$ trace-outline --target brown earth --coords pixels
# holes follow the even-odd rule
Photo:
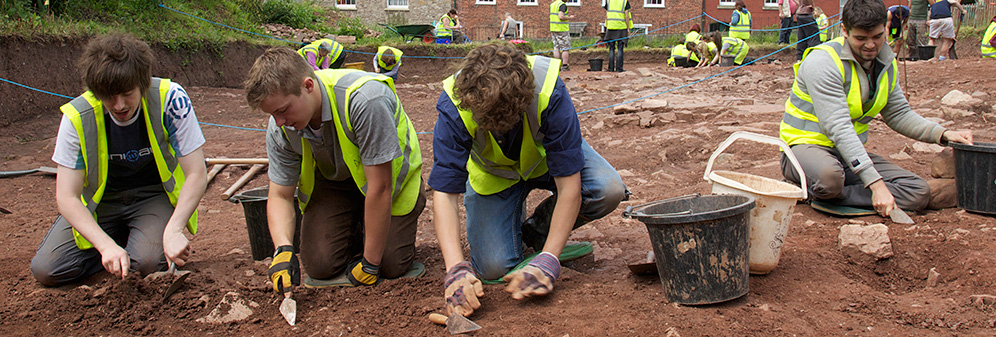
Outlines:
[[[767,275],[750,277],[748,295],[735,300],[710,306],[683,306],[666,302],[658,278],[631,275],[626,264],[642,260],[651,245],[644,224],[621,216],[624,207],[691,193],[708,193],[711,185],[701,179],[709,155],[732,131],[743,130],[775,135],[792,77],[790,63],[750,66],[653,98],[670,102],[667,107],[617,115],[609,108],[579,115],[584,136],[622,175],[634,195],[617,211],[572,233],[572,240],[594,242],[595,254],[568,264],[552,295],[519,302],[511,299],[499,285],[486,286],[482,308],[471,317],[484,328],[480,335],[665,335],[669,336],[996,335],[996,303],[973,295],[996,295],[996,219],[951,208],[914,215],[915,225],[900,225],[876,216],[847,219],[828,217],[801,203],[796,208],[778,267]],[[427,313],[441,311],[443,266],[433,230],[431,200],[419,222],[417,258],[428,266],[421,279],[388,281],[371,288],[321,290],[297,289],[298,326],[288,327],[278,313],[279,298],[267,287],[266,262],[252,261],[242,207],[218,197],[249,167],[228,167],[210,185],[199,207],[201,232],[191,238],[195,253],[186,269],[193,271],[185,286],[162,305],[159,300],[166,283],[130,277],[122,282],[101,272],[81,284],[48,289],[39,285],[30,274],[28,263],[56,215],[53,177],[38,174],[2,180],[0,206],[13,213],[0,215],[0,243],[6,250],[0,258],[0,318],[1,335],[279,335],[445,335],[444,329],[425,320]],[[919,113],[974,130],[977,141],[992,142],[996,137],[991,107],[996,101],[996,79],[992,78],[993,60],[965,59],[902,64],[899,80]],[[261,47],[237,44],[225,47],[221,54],[174,52],[155,46],[161,62],[157,73],[185,84],[201,121],[256,129],[265,126],[266,115],[248,110],[236,85]],[[652,94],[701,79],[726,69],[668,69],[661,55],[632,53],[625,74],[584,72],[585,53],[575,53],[573,70],[562,75],[580,112]],[[59,118],[56,108],[67,100],[0,83],[0,170],[9,171],[49,165]],[[71,59],[80,41],[31,42],[0,38],[0,77],[65,95],[79,91]],[[406,59],[397,90],[418,131],[432,131],[441,78],[449,73],[450,61]],[[837,247],[838,227],[854,222],[887,224],[895,256],[877,263],[845,257]],[[207,157],[266,157],[262,133],[203,125]],[[912,151],[913,143],[875,120],[868,150],[886,156],[904,151],[913,157],[895,162],[926,178],[934,155]],[[780,179],[775,148],[737,143],[716,167]],[[947,117],[939,99],[953,88],[982,97],[986,104],[969,116]],[[221,310],[249,309],[246,318],[229,323],[201,323],[225,297]],[[423,157],[431,164],[431,135],[420,135]],[[259,174],[242,190],[267,184],[266,174]],[[936,285],[927,284],[928,271],[934,267],[939,274]],[[405,55],[426,55],[426,50],[412,49]]]

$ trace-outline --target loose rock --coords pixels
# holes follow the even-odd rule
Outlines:
[[[955,178],[955,165],[953,153],[953,149],[949,148],[946,148],[936,155],[931,164],[931,175],[936,178]]]
[[[870,256],[878,260],[885,259],[893,256],[893,252],[890,239],[888,235],[888,228],[883,224],[875,224],[871,225],[845,225],[841,227],[838,239],[838,246],[842,253],[851,257],[860,259],[864,255]]]
[[[936,268],[931,268],[928,273],[927,282],[927,287],[936,287],[940,275],[936,270]]]
[[[195,320],[200,323],[223,324],[243,320],[249,317],[254,313],[250,307],[260,307],[255,301],[248,301],[241,297],[238,293],[232,292],[228,292],[223,297],[220,302],[207,316]]]
[[[930,188],[930,198],[927,207],[929,209],[942,209],[956,207],[957,205],[957,194],[956,179],[932,179],[927,182]]]

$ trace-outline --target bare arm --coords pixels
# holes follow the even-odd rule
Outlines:
[[[581,203],[581,184],[580,173],[576,173],[570,176],[559,177],[554,178],[558,190],[556,202],[551,220],[549,233],[542,251],[549,252],[558,257],[561,253],[566,243],[574,224],[577,219]]]
[[[380,265],[383,255],[390,227],[392,198],[392,161],[382,164],[362,167],[367,180],[367,189],[364,204],[364,227],[365,231],[364,244],[364,258],[369,262],[375,265]]]
[[[460,242],[460,232],[458,216],[458,206],[459,194],[434,191],[433,196],[433,211],[434,225],[436,232],[438,241],[444,260],[446,270],[450,270],[455,265],[465,260],[464,259]]]
[[[82,193],[85,177],[84,171],[61,166],[57,167],[56,200],[59,212],[70,224],[77,231],[93,245],[101,255],[102,264],[107,271],[116,277],[125,278],[130,267],[130,259],[126,251],[104,232],[80,199]]]
[[[185,175],[185,180],[178,196],[175,208],[166,226],[163,236],[163,247],[166,257],[179,266],[183,266],[190,255],[189,242],[182,232],[196,208],[206,189],[206,171],[203,152],[201,147],[188,154],[178,158],[179,164]]]
[[[268,228],[270,232],[272,241],[276,247],[293,244],[293,237],[296,221],[296,215],[293,207],[294,197],[296,186],[287,186],[279,185],[271,181],[269,187],[267,206],[267,212]]]

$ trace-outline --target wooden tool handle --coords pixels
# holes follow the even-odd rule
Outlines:
[[[214,164],[211,169],[208,173],[206,179],[207,184],[209,184],[213,179],[226,165],[227,164]]]
[[[209,158],[205,159],[206,165],[223,164],[268,164],[268,158]]]
[[[441,314],[435,313],[431,313],[428,315],[428,319],[433,323],[440,325],[446,325],[447,316]]]
[[[266,165],[263,164],[255,164],[242,176],[228,189],[222,194],[222,199],[225,200],[229,199],[233,194],[247,182]]]

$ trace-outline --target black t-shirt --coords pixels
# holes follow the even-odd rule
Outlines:
[[[149,139],[144,114],[139,112],[137,120],[127,126],[119,126],[107,116],[105,120],[105,131],[107,136],[109,160],[107,187],[108,191],[119,191],[152,185],[161,184]]]

